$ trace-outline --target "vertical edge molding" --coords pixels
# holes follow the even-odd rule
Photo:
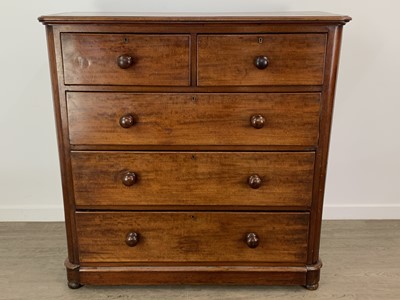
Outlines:
[[[330,134],[332,122],[332,118],[337,75],[343,25],[329,27],[328,35],[324,83],[322,97],[320,119],[320,134],[318,146],[316,153],[316,157],[314,177],[313,198],[309,237],[309,243],[308,264],[316,264],[319,260],[319,252],[321,229],[325,185],[329,148]]]
[[[68,132],[66,132],[68,127],[67,122],[67,113],[65,97],[65,93],[63,85],[63,75],[56,70],[62,70],[60,35],[59,30],[54,26],[46,25],[46,29],[50,67],[53,101],[53,105],[56,124],[57,140],[63,192],[63,200],[65,209],[64,213],[66,228],[68,254],[68,258],[71,263],[78,264],[79,262],[76,244],[77,241],[75,229],[75,207],[73,199],[72,184],[72,180],[70,176],[70,168]]]

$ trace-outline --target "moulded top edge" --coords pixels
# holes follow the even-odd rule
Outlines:
[[[244,13],[157,13],[87,13],[65,13],[42,16],[38,18],[41,23],[48,24],[57,24],[88,23],[129,23],[152,22],[251,22],[274,23],[306,23],[310,22],[337,23],[342,24],[350,21],[352,18],[346,15],[334,14],[323,12],[262,12],[256,13],[254,12]]]

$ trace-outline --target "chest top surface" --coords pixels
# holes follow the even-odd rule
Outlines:
[[[149,22],[251,22],[274,23],[290,23],[294,22],[305,23],[313,22],[330,23],[346,23],[352,19],[346,15],[310,11],[312,12],[260,12],[238,13],[195,13],[191,12],[185,13],[154,13],[129,12],[89,13],[85,12],[67,13],[54,14],[39,17],[39,21],[48,24],[81,23],[126,23]]]

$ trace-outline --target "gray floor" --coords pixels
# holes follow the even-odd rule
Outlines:
[[[67,289],[63,262],[66,255],[64,228],[63,223],[0,223],[0,300],[27,299],[129,299],[205,299],[209,300],[236,299],[358,299],[377,299],[381,300],[400,299],[400,220],[396,221],[324,221],[321,248],[321,256],[324,263],[321,276],[320,288],[316,291],[308,291],[301,287],[210,287],[206,286],[162,287],[84,287],[78,290]]]

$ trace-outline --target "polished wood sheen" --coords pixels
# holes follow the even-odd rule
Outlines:
[[[316,145],[318,141],[318,133],[320,105],[320,93],[277,93],[265,94],[261,93],[243,94],[144,94],[122,93],[83,93],[69,92],[67,96],[67,102],[69,121],[70,144],[117,145],[273,145]],[[132,127],[127,130],[121,127],[121,116],[132,116],[133,127],[128,123],[125,127]]]
[[[138,205],[175,205],[183,207],[189,205],[208,206],[226,205],[245,206],[309,206],[311,202],[314,162],[314,153],[310,152],[298,153],[276,152],[134,152],[83,152],[71,152],[72,173],[74,185],[75,199],[76,206],[112,206],[116,207]],[[135,184],[128,188],[121,182],[121,178],[132,169],[139,178]],[[249,176],[253,177],[254,181],[250,182]],[[260,181],[259,177],[263,179],[263,185]]]
[[[138,244],[139,240],[139,234],[135,232],[128,232],[125,238],[125,242],[127,246],[131,247],[135,247]]]
[[[238,262],[247,265],[259,262],[306,263],[308,228],[309,217],[308,213],[272,213],[180,212],[82,212],[77,214],[78,241],[80,246],[80,260],[82,264],[98,262],[106,263],[125,262],[150,263],[158,264],[176,262],[209,263]],[[133,248],[125,243],[127,233],[132,231],[140,233],[141,239]],[[258,241],[255,236],[248,237],[248,231],[257,230]]]
[[[82,34],[62,33],[61,38],[64,75],[65,84],[90,84],[99,85],[103,84],[116,85],[162,85],[185,86],[189,85],[190,55],[190,35],[143,35],[121,34]]]
[[[131,186],[136,183],[137,179],[137,175],[133,172],[129,172],[129,171],[122,174],[122,183],[126,186]]]
[[[249,248],[254,248],[258,247],[258,246],[260,242],[259,238],[256,233],[250,233],[246,234],[246,242]]]
[[[254,189],[258,189],[261,186],[262,182],[262,181],[259,175],[257,174],[253,174],[255,175],[251,175],[248,179],[248,183],[250,187]]]
[[[261,70],[265,69],[268,65],[268,58],[265,56],[258,56],[255,60],[255,64],[257,68]],[[260,44],[263,40],[263,38],[259,38],[259,42]]]
[[[332,25],[344,24],[350,21],[351,17],[344,15],[315,11],[294,11],[268,12],[263,11],[259,12],[248,12],[244,13],[236,12],[175,12],[162,13],[158,12],[153,13],[149,12],[87,12],[61,13],[39,17],[39,21],[45,24],[137,24],[143,23],[147,25],[154,22],[163,22],[167,24],[176,22],[191,23],[233,23],[231,22],[242,24],[261,23],[284,24],[288,23],[301,24],[319,23]]]
[[[202,86],[259,85],[305,85],[322,84],[327,38],[325,34],[266,34],[252,35],[198,35],[198,85]],[[264,62],[263,56],[268,57]]]
[[[251,126],[257,129],[263,128],[265,124],[266,120],[265,119],[262,115],[254,115],[250,118],[250,122]]]
[[[128,55],[122,55],[118,57],[117,62],[118,66],[122,69],[126,69],[130,67],[134,64],[134,58],[132,56]]]
[[[317,12],[281,13],[260,13],[195,14],[91,13],[57,14],[38,18],[46,27],[62,180],[68,256],[65,262],[68,286],[73,289],[86,285],[167,285],[171,284],[302,285],[311,291],[319,287],[321,263],[319,252],[324,191],[337,71],[343,25],[352,19],[348,16]]]
[[[133,126],[135,122],[134,117],[132,114],[127,114],[123,116],[122,116],[119,121],[120,126],[124,128],[129,128]]]

